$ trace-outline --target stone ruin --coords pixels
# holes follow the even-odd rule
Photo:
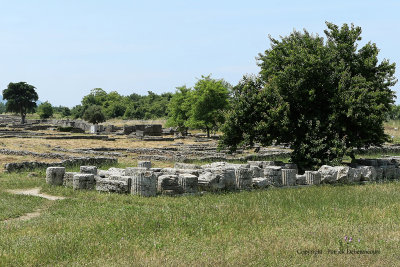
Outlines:
[[[317,185],[322,183],[333,184],[337,183],[346,184],[373,182],[400,179],[400,158],[390,158],[386,159],[362,159],[348,166],[333,166],[324,165],[317,171],[307,171],[299,175],[296,164],[287,164],[277,161],[250,161],[246,164],[233,164],[225,162],[217,162],[200,166],[184,163],[175,163],[175,168],[152,168],[150,161],[138,161],[138,167],[116,168],[111,168],[107,170],[98,170],[96,166],[80,166],[80,172],[66,172],[64,167],[49,167],[46,171],[46,183],[53,185],[71,187],[76,190],[96,190],[100,192],[105,192],[146,196],[190,194],[195,194],[202,191],[230,191],[260,189],[271,187],[284,187]]]

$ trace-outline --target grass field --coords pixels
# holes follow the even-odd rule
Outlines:
[[[61,187],[50,187],[45,184],[43,172],[39,172],[39,178],[27,178],[25,173],[0,175],[0,220],[21,215],[44,206],[41,216],[25,221],[0,222],[0,266],[191,266],[217,265],[234,266],[398,266],[400,259],[400,182],[349,186],[322,186],[222,194],[209,194],[197,196],[143,198],[129,195],[104,194],[91,191],[75,191]],[[4,191],[9,189],[41,187],[45,193],[69,197],[65,199],[52,202],[35,197],[12,195]],[[365,251],[376,254],[351,254],[352,251]],[[345,242],[345,236],[353,240]]]
[[[38,177],[33,177],[26,172],[9,174],[0,172],[0,266],[209,266],[400,266],[400,182],[345,186],[321,186],[221,194],[208,194],[193,196],[142,198],[130,195],[105,194],[92,191],[74,191],[68,188],[48,186],[45,182],[45,170],[34,170]],[[53,152],[52,148],[56,146],[68,149],[90,147],[122,147],[126,148],[170,146],[173,142],[138,142],[122,136],[113,142],[94,140],[54,140],[11,138],[0,140],[0,146],[9,149],[43,152]],[[32,196],[11,195],[7,190],[40,187],[44,193],[68,197],[64,200],[52,201]],[[393,137],[394,143],[400,143],[399,122],[389,122],[385,124],[385,131]],[[0,155],[1,164],[15,161],[34,160],[27,156]],[[129,154],[124,158],[120,158],[118,167],[137,166],[135,155]],[[18,220],[20,216],[40,210],[40,215],[29,220]],[[153,162],[154,167],[173,167],[173,162]],[[369,155],[359,155],[356,157],[381,157],[381,154]],[[194,162],[201,165],[208,162]],[[289,158],[279,158],[285,162]],[[52,161],[39,158],[40,161]]]

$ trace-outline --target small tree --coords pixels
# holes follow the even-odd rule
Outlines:
[[[36,89],[34,86],[30,85],[25,82],[21,82],[17,83],[9,83],[8,88],[3,90],[3,99],[7,100],[6,107],[6,112],[13,112],[21,114],[21,124],[25,123],[26,114],[29,112],[32,113],[36,107],[36,102],[38,99],[38,95],[35,90]]]
[[[54,112],[52,105],[47,101],[42,103],[38,106],[37,112],[39,115],[41,119],[46,119],[52,117]]]
[[[92,105],[87,108],[83,116],[83,119],[93,124],[101,123],[102,122],[106,121],[106,119],[104,114],[102,111],[101,107],[97,105]]]
[[[208,76],[203,76],[195,85],[189,101],[191,108],[189,112],[189,118],[187,125],[192,128],[196,128],[205,129],[209,138],[210,134],[210,130],[216,130],[220,124],[224,122],[224,111],[228,108],[229,104],[228,100],[229,98],[229,92],[228,85],[225,81],[213,79]]]
[[[171,99],[168,105],[168,115],[167,126],[177,127],[178,131],[183,135],[187,135],[187,122],[189,118],[189,112],[191,107],[190,102],[190,97],[191,89],[185,86],[181,86],[176,88],[177,90]]]

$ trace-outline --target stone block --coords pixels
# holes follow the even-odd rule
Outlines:
[[[183,193],[197,193],[198,189],[198,177],[194,175],[190,174],[179,174],[178,179],[178,184],[182,187],[183,191]]]
[[[90,190],[95,188],[95,184],[96,184],[95,180],[95,176],[92,174],[83,174],[79,173],[81,174],[75,174],[73,178],[73,189],[76,190],[80,190],[85,189]]]
[[[101,179],[96,182],[96,190],[100,192],[105,192],[114,193],[125,194],[129,193],[130,189],[127,182],[125,181],[119,180],[105,179]]]
[[[138,166],[139,168],[143,168],[150,169],[152,164],[151,165],[151,161],[138,161]]]
[[[281,186],[282,178],[282,167],[280,166],[266,166],[264,169],[264,177],[269,179],[274,186]]]
[[[258,166],[253,166],[255,165],[251,166],[250,165],[250,169],[252,173],[252,177],[254,178],[259,177],[264,177],[264,170]]]
[[[305,171],[306,180],[306,184],[309,185],[317,185],[321,183],[321,173],[317,171]]]
[[[175,162],[174,167],[174,168],[179,169],[200,169],[200,167],[194,164],[183,163],[179,162]]]
[[[80,172],[86,174],[90,174],[97,175],[97,167],[95,166],[80,166]]]
[[[132,176],[123,176],[117,175],[113,175],[108,178],[111,180],[113,180],[122,181],[126,183],[128,188],[127,189],[127,193],[130,193],[131,188],[132,184]]]
[[[294,186],[296,183],[296,178],[297,170],[295,169],[283,169],[281,170],[282,174],[282,180],[281,185],[284,186]]]
[[[178,176],[176,175],[165,174],[158,177],[157,190],[158,192],[162,194],[166,194],[170,195],[171,193],[175,194],[179,194],[183,193],[183,188],[179,184],[178,180]]]
[[[55,186],[63,185],[63,181],[65,172],[65,167],[48,167],[46,170],[46,182],[51,185],[57,185]]]
[[[376,169],[374,167],[370,166],[358,166],[357,169],[359,169],[361,174],[360,181],[375,181],[377,177]]]
[[[69,187],[72,188],[73,186],[73,179],[74,175],[78,174],[78,172],[65,172],[64,177],[63,184],[65,187]]]
[[[128,176],[133,176],[134,174],[144,172],[149,170],[147,168],[131,167],[127,167],[125,170],[125,175]]]
[[[270,179],[261,177],[257,177],[252,179],[252,184],[253,188],[260,189],[266,188],[272,184]]]
[[[302,175],[296,174],[296,184],[299,185],[307,185],[306,180],[306,175],[304,174]]]
[[[157,192],[157,179],[153,172],[146,170],[144,171],[136,171],[132,176],[131,194],[136,195],[148,197],[151,196],[155,196]]]
[[[244,190],[249,189],[252,187],[252,173],[250,169],[248,168],[237,168],[235,169],[236,183],[236,188],[240,190]]]

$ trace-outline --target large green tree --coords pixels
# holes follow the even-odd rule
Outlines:
[[[17,83],[9,83],[8,88],[3,90],[3,100],[7,100],[6,107],[6,112],[14,112],[20,114],[21,118],[21,123],[24,124],[25,122],[26,114],[29,112],[33,112],[36,107],[36,102],[38,99],[38,95],[36,91],[34,86],[30,85],[25,82],[19,82]]]
[[[389,88],[396,83],[394,75],[396,64],[390,64],[388,60],[378,61],[378,48],[371,41],[358,50],[357,42],[361,40],[361,28],[344,24],[341,28],[331,23],[326,23],[328,28],[325,32],[327,39],[305,32],[301,33],[296,31],[280,40],[270,38],[272,47],[259,56],[260,73],[258,77],[245,77],[234,89],[233,108],[227,116],[227,121],[223,128],[224,135],[220,143],[233,149],[240,144],[252,145],[256,142],[266,145],[276,143],[290,143],[293,149],[292,160],[302,168],[315,168],[323,164],[338,164],[346,154],[354,158],[353,149],[375,145],[380,145],[388,139],[384,132],[383,123],[393,101],[395,93]]]
[[[229,84],[223,80],[214,79],[209,76],[202,76],[202,78],[198,80],[193,89],[189,102],[191,106],[189,113],[189,118],[187,122],[187,125],[192,128],[202,129],[206,130],[208,138],[210,135],[210,130],[218,130],[218,126],[224,122],[224,113],[229,105]]]

